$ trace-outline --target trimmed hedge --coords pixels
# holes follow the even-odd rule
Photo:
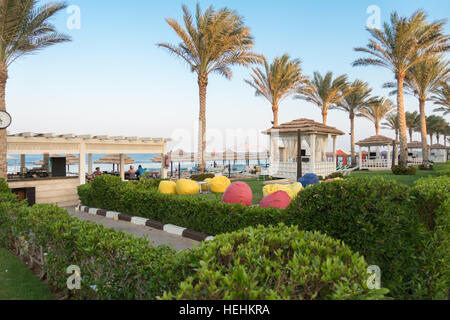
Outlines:
[[[445,176],[450,177],[450,161],[446,161],[448,162],[441,168],[437,170],[436,171],[436,175],[439,176]]]
[[[135,216],[143,217],[188,228],[199,232],[203,232],[212,235],[235,231],[250,226],[265,225],[263,226],[275,225],[287,219],[287,213],[283,210],[271,208],[248,207],[237,204],[235,205],[222,203],[221,201],[209,200],[197,197],[170,195],[161,194],[157,189],[144,189],[135,187],[136,185],[120,181],[120,178],[99,176],[90,184],[77,187],[81,203],[88,206],[121,212]]]
[[[290,299],[308,300],[339,299],[383,299],[387,289],[371,290],[367,288],[367,264],[359,254],[352,252],[345,244],[317,232],[300,232],[297,227],[278,226],[265,228],[264,227],[250,228],[228,234],[219,235],[213,241],[202,244],[198,247],[184,254],[184,258],[196,272],[181,283],[178,290],[173,293],[166,293],[163,299],[220,300]]]
[[[320,231],[334,238],[340,239],[353,250],[362,254],[370,265],[378,265],[382,271],[382,285],[387,287],[395,298],[413,298],[422,296],[421,288],[423,280],[419,279],[423,261],[415,258],[423,251],[423,244],[426,237],[426,232],[415,211],[408,208],[410,198],[407,187],[381,178],[350,178],[348,179],[328,182],[311,186],[305,189],[300,196],[295,199],[286,210],[289,214],[291,223],[298,225],[301,230]]]
[[[423,178],[416,181],[411,189],[411,193],[414,198],[413,204],[416,210],[419,214],[422,220],[427,226],[429,230],[433,230],[435,223],[435,212],[441,205],[444,202],[450,197],[450,177],[444,176],[434,177]]]
[[[185,278],[183,271],[183,262],[179,260],[173,249],[167,246],[151,247],[146,240],[109,229],[97,224],[79,220],[70,216],[66,210],[51,205],[37,205],[31,208],[15,203],[1,203],[0,208],[0,233],[3,237],[0,245],[14,251],[20,243],[26,255],[33,254],[34,250],[25,248],[19,239],[25,240],[31,246],[38,248],[42,247],[46,255],[45,272],[49,284],[57,291],[69,297],[76,299],[154,299],[165,291],[175,286]],[[80,267],[82,280],[81,289],[69,291],[66,284],[68,277],[66,270],[71,265],[76,265]]]
[[[211,179],[215,177],[215,174],[209,173],[205,173],[201,174],[191,175],[190,179],[196,181],[203,181],[208,178],[212,178]]]
[[[416,173],[416,168],[411,166],[410,167],[406,167],[399,165],[397,165],[392,167],[392,171],[394,175],[415,175]]]

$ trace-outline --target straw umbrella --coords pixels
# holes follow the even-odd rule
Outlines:
[[[99,164],[112,164],[113,166],[113,173],[115,169],[115,164],[120,165],[120,155],[118,154],[109,154],[105,156],[94,162],[94,163]],[[125,164],[133,164],[134,162],[135,161],[131,158],[125,155],[124,156],[124,160]]]

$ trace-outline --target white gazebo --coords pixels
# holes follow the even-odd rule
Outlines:
[[[391,169],[392,165],[392,152],[394,143],[393,139],[381,135],[377,135],[362,140],[356,143],[359,147],[359,169],[378,170],[386,170]],[[368,152],[367,158],[363,158],[363,148],[367,146]],[[386,157],[383,156],[383,148],[386,153]],[[396,156],[395,162],[397,165],[398,161]]]
[[[302,167],[302,174],[312,173],[324,177],[336,171],[336,137],[345,134],[336,128],[319,123],[312,120],[303,118],[291,121],[272,128],[265,131],[263,133],[270,135],[270,162],[269,175],[278,178],[297,179],[298,135],[299,129],[301,133]],[[332,161],[328,161],[327,154],[327,150],[329,143],[331,137],[333,141],[333,156]]]
[[[430,160],[436,163],[445,163],[448,159],[448,155],[449,147],[439,144],[435,144],[430,147]]]
[[[413,141],[407,144],[408,150],[408,164],[419,165],[423,163],[423,161],[422,142],[417,141]]]

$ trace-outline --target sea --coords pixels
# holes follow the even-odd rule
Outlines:
[[[125,165],[125,170],[128,170],[132,165],[136,169],[140,165],[149,172],[161,172],[161,163],[150,161],[158,154],[125,154],[129,157],[134,160],[134,164]],[[8,173],[16,173],[20,171],[20,155],[8,154]],[[43,155],[36,155],[26,155],[25,162],[26,168],[29,169],[38,168],[39,166],[34,163],[43,160]],[[99,166],[101,171],[106,171],[110,172],[113,168],[113,164],[96,164],[95,161],[107,155],[105,154],[93,154],[93,169]],[[193,169],[196,165],[194,162],[184,162],[180,164],[181,171]],[[75,164],[68,166],[68,174],[78,174],[78,164]],[[246,165],[245,160],[238,160],[235,162],[231,161],[232,166],[236,166],[240,167]],[[264,165],[264,163],[251,160],[249,165],[257,165],[259,164]],[[207,161],[206,166],[211,167],[215,163],[211,161]],[[178,167],[178,163],[174,162],[173,165],[173,170],[176,171]],[[217,165],[222,165],[222,161],[217,161]],[[88,159],[86,159],[86,170],[88,165]],[[75,156],[80,157],[77,154]]]

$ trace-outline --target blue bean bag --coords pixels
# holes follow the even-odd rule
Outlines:
[[[317,175],[311,173],[307,173],[309,174],[306,174],[302,177],[298,179],[298,183],[299,182],[304,186],[302,187],[306,187],[309,185],[315,184],[319,183],[319,179]]]

